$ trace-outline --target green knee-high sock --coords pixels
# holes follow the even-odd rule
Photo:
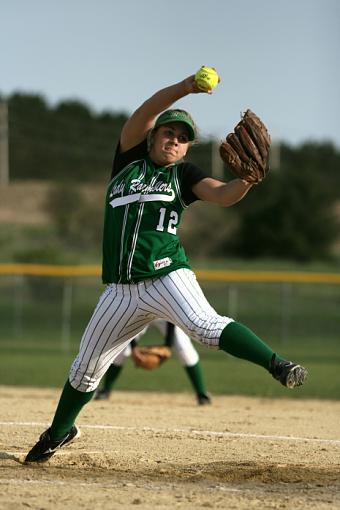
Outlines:
[[[120,373],[123,367],[113,364],[111,364],[104,377],[104,381],[103,388],[106,391],[112,391],[114,384]]]
[[[247,327],[237,322],[232,322],[225,327],[221,334],[219,342],[219,348],[236,357],[244,359],[259,365],[268,370],[269,370],[272,357],[274,354],[279,359],[269,346],[258,337]]]
[[[72,427],[78,415],[85,404],[90,401],[95,392],[81,392],[73,388],[67,380],[61,395],[55,414],[51,427],[50,433],[51,439],[55,440],[64,437]]]
[[[203,377],[203,373],[200,361],[198,361],[195,365],[191,366],[185,366],[186,371],[193,386],[195,391],[198,396],[202,395],[206,395],[207,393]]]

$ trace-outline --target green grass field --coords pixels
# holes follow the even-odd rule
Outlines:
[[[326,345],[320,338],[319,342],[313,341],[312,344],[297,342],[290,342],[284,345],[277,343],[273,347],[280,353],[305,365],[309,370],[309,379],[305,386],[293,391],[286,390],[260,367],[230,356],[221,351],[210,350],[195,344],[200,354],[208,389],[213,394],[235,394],[254,395],[266,397],[316,398],[329,399],[340,399],[340,381],[339,374],[340,356],[337,342],[328,341]],[[0,385],[14,385],[48,387],[61,387],[65,382],[71,362],[76,354],[75,349],[65,353],[48,345],[44,347],[36,343],[17,344],[10,346],[2,346],[0,353]],[[185,372],[175,357],[153,372],[135,368],[131,360],[128,361],[117,383],[117,390],[144,390],[174,392],[191,392],[191,387]],[[151,332],[147,343],[159,342],[159,335]]]

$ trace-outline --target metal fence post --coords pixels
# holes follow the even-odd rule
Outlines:
[[[13,326],[14,336],[17,339],[22,337],[23,333],[23,308],[24,276],[21,274],[19,274],[14,277],[14,305],[13,316],[14,322]]]
[[[71,336],[71,327],[72,307],[73,287],[73,283],[71,279],[65,279],[64,282],[62,300],[62,320],[61,343],[63,352],[70,352]]]

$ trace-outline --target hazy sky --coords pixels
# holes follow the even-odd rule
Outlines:
[[[185,98],[176,104],[192,113],[203,135],[211,135],[221,138],[239,121],[240,113],[249,107],[262,117],[274,137],[295,145],[307,140],[321,141],[330,140],[340,146],[340,0],[227,0],[122,0],[28,0],[0,0],[0,93],[5,96],[17,91],[42,94],[52,106],[61,100],[80,99],[97,113],[105,110],[131,112],[157,89],[180,80],[193,73],[202,65],[215,66],[223,80],[212,96],[199,94]]]

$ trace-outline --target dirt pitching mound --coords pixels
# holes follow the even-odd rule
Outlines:
[[[340,437],[339,430],[340,402],[310,400],[266,399],[239,397],[214,397],[212,406],[197,407],[192,394],[151,394],[119,392],[113,393],[110,401],[93,401],[84,408],[77,422],[82,431],[81,437],[52,457],[47,463],[38,465],[25,465],[23,461],[27,452],[50,423],[60,394],[59,390],[27,388],[15,388],[2,386],[0,390],[0,464],[1,468],[0,489],[0,509],[26,508],[59,510],[64,509],[100,510],[119,509],[178,509],[213,508],[219,509],[282,508],[330,510],[340,508]]]

